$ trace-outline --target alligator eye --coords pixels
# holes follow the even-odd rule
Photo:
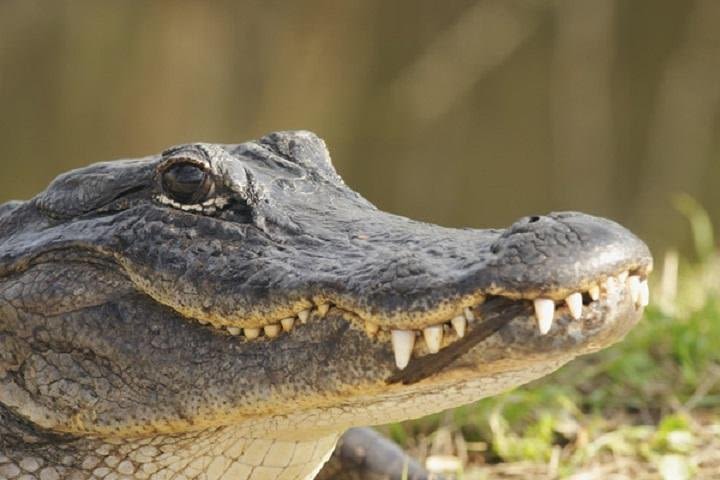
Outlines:
[[[163,171],[161,179],[164,192],[172,199],[180,204],[193,205],[201,203],[208,199],[214,188],[213,180],[208,172],[200,166],[194,163],[188,162],[180,162],[172,165]]]

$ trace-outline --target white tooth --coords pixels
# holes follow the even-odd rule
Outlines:
[[[281,320],[282,329],[287,332],[291,331],[294,325],[295,319],[294,317],[289,317]]]
[[[472,311],[469,307],[466,307],[464,310],[464,315],[467,321],[471,322],[472,321],[475,319],[474,313]]]
[[[582,315],[583,305],[582,294],[577,291],[566,298],[566,303],[573,318],[578,320]]]
[[[330,306],[329,304],[322,304],[317,306],[318,313],[321,318],[325,317],[329,310]]]
[[[600,289],[598,285],[593,285],[595,286],[590,287],[588,291],[589,295],[593,301],[597,301],[599,299],[600,295]]]
[[[464,316],[460,315],[461,316],[457,316],[450,321],[459,338],[463,338],[465,334],[467,324],[467,320]]]
[[[258,328],[244,328],[243,331],[244,334],[247,339],[252,340],[258,338],[260,335],[261,330]]]
[[[267,337],[272,338],[277,337],[279,334],[281,330],[281,326],[278,324],[274,324],[272,325],[268,325],[264,327],[264,332]]]
[[[375,335],[379,330],[379,325],[369,321],[365,321],[364,326],[366,333],[371,336]]]
[[[423,331],[423,336],[427,345],[428,349],[431,353],[437,353],[441,348],[442,341],[443,337],[443,330],[442,325],[436,325],[434,326],[426,327]]]
[[[395,360],[397,367],[402,370],[407,366],[410,360],[415,340],[415,332],[406,330],[391,330],[391,337]]]
[[[240,334],[241,332],[241,328],[235,327],[226,327],[228,331],[231,335],[236,336]]]
[[[639,301],[641,306],[645,307],[649,305],[649,286],[647,280],[642,280],[640,283],[640,294]]]
[[[310,314],[310,310],[307,310],[307,309],[298,313],[298,317],[299,319],[302,324],[306,324],[308,320]]]
[[[630,292],[630,296],[634,304],[638,304],[640,299],[640,289],[641,291],[640,282],[640,277],[634,275],[629,277],[628,278],[626,284]]]
[[[629,273],[627,270],[619,275],[618,276],[619,281],[622,283],[623,283],[628,279]]]
[[[533,301],[536,316],[540,333],[544,335],[549,332],[549,331],[552,326],[555,308],[555,305],[554,301],[550,299],[538,298]]]

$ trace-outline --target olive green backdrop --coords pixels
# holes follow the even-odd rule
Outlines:
[[[720,224],[720,2],[713,0],[516,0],[215,1],[0,0],[0,200],[31,197],[59,172],[95,161],[146,155],[187,141],[238,142],[278,129],[312,129],[327,140],[337,168],[350,185],[384,209],[421,219],[455,226],[502,226],[523,215],[561,209],[578,209],[618,219],[648,238],[655,247],[687,242],[687,226],[668,201],[674,192],[688,192],[702,202]]]

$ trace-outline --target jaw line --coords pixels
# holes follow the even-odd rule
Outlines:
[[[482,348],[481,344],[497,333],[500,334],[515,322],[527,322],[528,318],[533,318],[532,306],[528,302],[503,300],[495,302],[491,299],[483,306],[482,319],[470,328],[467,335],[436,353],[412,358],[408,365],[402,370],[398,369],[386,379],[386,384],[411,385],[425,381],[442,383],[446,377],[455,377],[456,371],[467,371],[468,375],[478,374],[471,365],[459,365],[455,363],[475,348]],[[560,348],[546,350],[542,353],[547,361],[564,357],[574,357],[591,353],[616,343],[629,331],[642,316],[643,308],[635,302],[623,284],[608,285],[603,299],[592,303],[594,307],[586,306],[583,317],[575,319],[566,314],[566,320],[557,322],[565,329],[574,324],[582,326],[596,318],[602,319],[600,324],[586,329],[583,341]],[[553,341],[552,337],[541,336],[527,338],[531,343],[546,340],[550,346]],[[505,345],[510,349],[515,344],[522,348],[516,337]],[[573,336],[566,330],[562,330],[554,335]]]

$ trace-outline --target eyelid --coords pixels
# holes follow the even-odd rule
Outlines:
[[[209,175],[213,174],[212,173],[210,166],[205,162],[195,159],[188,157],[182,156],[171,158],[164,161],[158,168],[158,173],[161,177],[170,167],[180,164],[189,164],[197,167],[205,172]]]

